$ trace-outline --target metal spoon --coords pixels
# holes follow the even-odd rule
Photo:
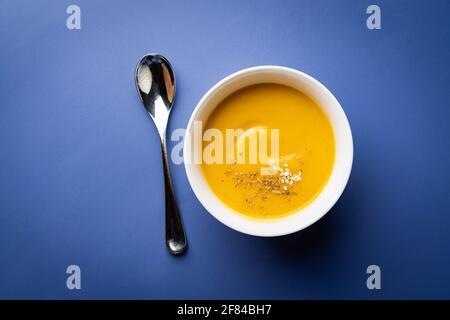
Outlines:
[[[166,58],[158,54],[148,54],[143,57],[136,66],[135,75],[135,81],[138,92],[145,108],[155,124],[160,137],[165,183],[165,211],[166,233],[166,244],[170,253],[175,254],[181,254],[186,250],[187,242],[180,214],[176,204],[169,167],[167,156],[166,141],[166,130],[171,109],[174,101],[175,91],[175,77],[170,64]]]

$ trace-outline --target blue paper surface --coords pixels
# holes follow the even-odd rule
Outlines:
[[[154,299],[227,299],[450,298],[450,169],[450,88],[450,1],[311,1],[15,1],[0,1],[0,298],[41,299],[149,298]],[[182,165],[171,165],[174,183],[189,241],[189,252],[180,258],[169,255],[164,244],[164,189],[158,137],[139,100],[134,83],[134,66],[142,55],[151,51],[163,54],[172,62],[177,78],[176,102],[168,129],[185,128],[195,105],[206,91],[225,76],[246,67],[270,64],[296,68],[317,78],[332,91],[346,111],[353,133],[355,151],[352,175],[343,196],[326,217],[307,229],[284,238],[261,238],[244,235],[225,227],[205,211],[191,190]],[[381,267],[382,290],[366,289],[366,267],[375,263]],[[81,266],[82,290],[66,289],[66,267],[73,264]],[[66,8],[73,3],[81,7],[81,30],[66,29]],[[370,31],[366,26],[368,5],[377,4],[381,9],[382,29]]]

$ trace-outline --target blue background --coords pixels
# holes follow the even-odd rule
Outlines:
[[[0,1],[0,298],[51,298],[74,299],[109,298],[383,298],[450,298],[450,218],[449,171],[450,31],[450,1],[312,1],[4,1]],[[196,103],[213,84],[232,72],[255,65],[272,64],[296,68],[314,76],[336,94],[348,116],[354,136],[355,154],[351,179],[341,199],[324,219],[304,231],[281,238],[260,238],[243,235],[222,225],[204,210],[190,188],[182,165],[172,165],[174,184],[191,246],[185,256],[173,258],[164,247],[164,215],[162,167],[157,133],[141,105],[134,86],[133,70],[138,59],[147,52],[159,52],[168,57],[174,67],[179,87],[169,129],[184,128]],[[77,263],[82,269],[82,291],[66,289],[66,266]],[[82,8],[82,30],[66,29],[66,6],[75,3]],[[373,3],[380,5],[382,13],[382,30],[366,29],[366,8]],[[375,263],[382,269],[382,290],[366,289],[366,268]]]

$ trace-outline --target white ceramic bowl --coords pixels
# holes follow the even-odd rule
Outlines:
[[[327,213],[340,197],[348,181],[352,167],[353,155],[353,143],[351,131],[347,118],[338,101],[326,87],[310,76],[295,69],[277,66],[258,66],[239,71],[228,76],[212,87],[201,99],[194,110],[187,127],[186,136],[184,144],[184,160],[186,172],[189,182],[196,196],[209,213],[224,224],[231,228],[244,233],[257,236],[279,236],[289,234],[304,229],[317,221]],[[237,213],[222,202],[212,191],[203,175],[200,163],[196,164],[191,161],[193,148],[202,148],[191,141],[188,136],[193,137],[194,121],[206,121],[216,106],[226,97],[241,88],[258,83],[274,83],[286,85],[305,93],[321,106],[331,122],[334,132],[336,152],[334,166],[330,178],[321,193],[306,207],[288,216],[271,220],[257,220],[247,218],[243,215]]]

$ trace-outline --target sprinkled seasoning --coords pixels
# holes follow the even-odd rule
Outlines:
[[[232,170],[227,170],[225,173],[225,179],[232,179],[235,188],[245,191],[253,191],[250,196],[246,196],[244,200],[247,205],[253,206],[256,200],[262,201],[267,200],[269,195],[284,197],[288,199],[291,196],[297,194],[291,190],[293,187],[302,180],[302,174],[301,170],[296,173],[290,171],[287,163],[284,163],[282,167],[272,166],[275,171],[273,175],[261,175],[259,171],[251,172],[243,172]]]

